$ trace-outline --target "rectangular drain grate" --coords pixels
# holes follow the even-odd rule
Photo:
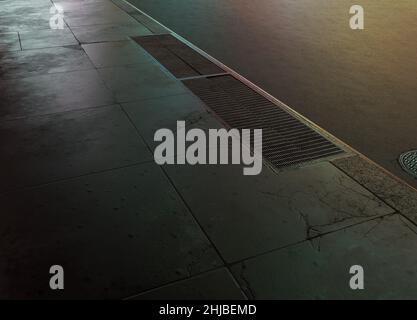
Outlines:
[[[321,135],[270,101],[230,75],[185,80],[182,82],[211,109],[232,128],[243,129],[263,129],[263,156],[272,164],[278,168],[294,165],[345,152]]]
[[[192,91],[228,125],[232,128],[243,129],[263,129],[263,156],[272,164],[278,168],[294,165],[342,153],[343,150],[309,127],[240,81],[229,75],[215,76],[210,75],[225,73],[222,69],[176,38],[168,34],[156,35],[136,37],[132,38],[147,51],[177,78],[197,78],[184,80],[183,83]]]
[[[140,36],[132,38],[146,50],[177,78],[183,78],[224,73],[224,71],[216,65],[168,33],[161,35]]]

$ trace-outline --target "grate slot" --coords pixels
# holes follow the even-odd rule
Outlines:
[[[216,65],[186,45],[171,35],[169,34],[164,34],[160,35],[154,35],[133,37],[133,39],[147,51],[177,78],[183,78],[214,74],[224,73],[224,71]]]
[[[230,75],[184,80],[183,83],[232,128],[263,129],[263,155],[272,164],[278,168],[294,165],[342,153],[341,149],[312,129],[270,101]]]

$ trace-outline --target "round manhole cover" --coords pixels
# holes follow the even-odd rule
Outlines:
[[[412,150],[414,151],[409,151],[402,154],[400,156],[399,160],[400,164],[404,170],[415,177],[417,177],[417,150]]]

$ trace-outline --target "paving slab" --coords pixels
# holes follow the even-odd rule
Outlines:
[[[156,147],[159,143],[154,141],[154,135],[156,131],[162,128],[166,128],[176,132],[177,130],[177,121],[185,121],[187,130],[194,128],[198,128],[206,130],[211,128],[214,129],[223,128],[220,123],[209,111],[197,97],[190,93],[151,99],[148,99],[130,103],[122,104],[124,110],[128,113],[129,117],[149,146],[152,148]]]
[[[149,54],[134,42],[129,40],[125,41],[120,41],[99,43],[87,44],[81,45],[91,60],[97,68],[143,64],[156,64]]]
[[[11,51],[16,51],[21,50],[19,36],[18,32],[10,32],[6,33],[0,33],[0,52]],[[2,58],[4,54],[1,54],[0,58]]]
[[[0,12],[0,17],[13,16],[18,16],[22,17],[24,16],[36,14],[36,15],[48,13],[52,5],[51,0],[35,1],[31,1],[29,7],[26,0],[17,1],[19,0],[2,0],[1,3],[2,9]]]
[[[126,2],[127,1],[121,0],[111,0],[111,2],[117,6],[122,10],[130,14],[133,14],[137,12],[137,10]]]
[[[83,4],[85,5],[80,6],[78,10],[74,8],[69,12],[65,12],[65,20],[70,28],[78,26],[84,26],[104,24],[108,24],[127,25],[132,24],[136,25],[137,21],[130,16],[115,5],[110,2],[106,2],[105,4],[99,3]]]
[[[417,224],[417,191],[412,187],[407,185],[391,175],[381,168],[360,156],[355,156],[343,158],[332,161],[332,163],[391,206],[396,209],[415,223]]]
[[[31,31],[35,30],[39,31],[48,29],[51,30],[49,21],[52,16],[49,11],[53,3],[50,3],[49,7],[44,7],[41,9],[37,9],[36,13],[20,14],[13,14],[9,15],[1,16],[0,23],[0,33],[7,32],[16,32]]]
[[[200,100],[190,93],[172,96],[143,100],[130,103],[122,104],[123,109],[127,112],[129,118],[136,128],[154,155],[154,160],[159,160],[158,155],[154,154],[155,148],[162,142],[153,140],[155,133],[160,129],[170,129],[174,134],[178,134],[177,121],[184,121],[186,131],[196,128],[203,130],[209,138],[209,129],[220,129],[224,127],[204,105]],[[213,147],[206,144],[205,151],[207,156],[212,148],[216,150],[218,156],[223,152],[228,153],[228,148],[221,145]],[[164,158],[170,158],[175,161],[176,157],[185,153],[187,148],[192,145],[195,141],[185,141],[185,147],[184,152],[174,149],[174,155],[170,156],[165,155]],[[231,160],[230,154],[228,159]]]
[[[114,94],[118,102],[128,102],[132,101],[159,97],[175,95],[187,92],[189,92],[182,83],[168,75],[158,66],[150,64],[139,64],[141,65],[107,68],[99,69],[98,71],[101,77]]]
[[[152,161],[152,156],[119,106],[106,107],[61,113],[47,116],[32,117],[9,121],[0,121],[0,147],[2,158],[4,162],[0,169],[2,178],[0,184],[0,191],[50,182],[56,180],[133,164],[139,162]]]
[[[111,92],[105,87],[96,70],[87,70],[43,75],[16,79],[0,80],[0,90],[2,93],[2,98],[0,101],[0,119],[11,119],[33,115],[39,115],[59,112],[77,109],[114,104],[115,100]]]
[[[205,273],[186,280],[176,282],[172,284],[146,292],[130,298],[129,300],[244,300],[246,298],[228,270],[225,268],[215,270]]]
[[[146,290],[195,275],[221,266],[221,261],[159,168],[152,163],[93,175],[1,196],[2,203],[0,232],[2,239],[0,246],[0,298],[72,298],[83,299],[124,298]],[[49,290],[49,267],[57,264],[63,266],[65,273],[65,290]],[[154,200],[158,193],[158,201]]]
[[[90,10],[94,10],[93,6],[96,6],[96,8],[107,9],[114,9],[115,6],[111,1],[107,0],[55,0],[52,2],[56,5],[54,6],[59,6],[63,9],[65,14],[79,13],[80,12],[85,8],[89,8]],[[94,9],[97,11],[98,11],[98,9]]]
[[[4,8],[13,7],[27,7],[27,0],[2,0],[2,6],[6,7]],[[50,0],[31,0],[30,5],[30,7],[34,7],[36,8],[48,5],[48,4],[52,4]]]
[[[79,41],[84,44],[87,43],[116,41],[127,40],[131,37],[138,36],[150,35],[151,33],[146,27],[140,24],[123,25],[111,24],[102,24],[98,25],[84,26],[76,27],[72,27],[71,29]]]
[[[38,75],[65,72],[87,70],[94,69],[93,65],[85,53],[79,45],[73,46],[61,47],[10,52],[5,54],[1,57],[0,72],[0,79],[8,79],[26,77]]]
[[[265,165],[260,175],[254,176],[244,176],[242,165],[165,165],[164,167],[176,187],[190,207],[192,211],[227,262],[232,262],[292,244],[300,241],[381,215],[392,213],[393,209],[387,206],[369,192],[329,163],[323,163],[297,170],[292,170],[278,174],[274,173]]]
[[[34,49],[47,48],[64,46],[77,45],[79,44],[77,40],[69,29],[65,28],[66,29],[51,29],[31,31],[25,31],[20,33],[21,45],[23,50]]]
[[[165,34],[169,33],[169,31],[158,23],[157,23],[153,20],[147,16],[143,14],[136,11],[137,12],[131,13],[132,17],[141,23],[145,26],[155,34]]]
[[[316,240],[269,253],[243,262],[232,267],[232,271],[246,292],[251,298],[260,299],[417,299],[417,274],[416,270],[417,258],[415,254],[417,247],[417,236],[415,227],[399,215],[393,215],[360,224],[350,228],[330,234]],[[364,290],[351,290],[349,283],[350,279],[353,275],[348,272],[353,265],[361,265],[364,270]]]
[[[417,245],[417,229],[410,221],[417,223],[414,192],[354,157],[276,172],[265,163],[260,176],[244,176],[242,165],[156,165],[151,151],[157,144],[153,138],[156,129],[167,128],[175,132],[177,120],[186,120],[187,129],[223,128],[221,122],[179,81],[130,38],[168,32],[147,16],[135,11],[122,0],[32,0],[0,0],[0,93],[0,153],[2,157],[0,199],[3,204],[0,213],[0,298],[45,298],[228,299],[261,298],[273,299],[372,298],[416,298],[415,250]],[[349,266],[360,263],[365,269],[365,291],[349,290]],[[49,290],[49,267],[57,263],[65,268],[65,291]],[[62,6],[69,28],[54,31],[49,27],[50,8],[53,3]],[[232,267],[233,275],[225,268],[223,260]]]

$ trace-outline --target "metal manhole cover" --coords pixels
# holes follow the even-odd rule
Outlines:
[[[413,150],[404,153],[400,155],[399,162],[403,169],[407,172],[415,177],[417,177],[417,150]]]

